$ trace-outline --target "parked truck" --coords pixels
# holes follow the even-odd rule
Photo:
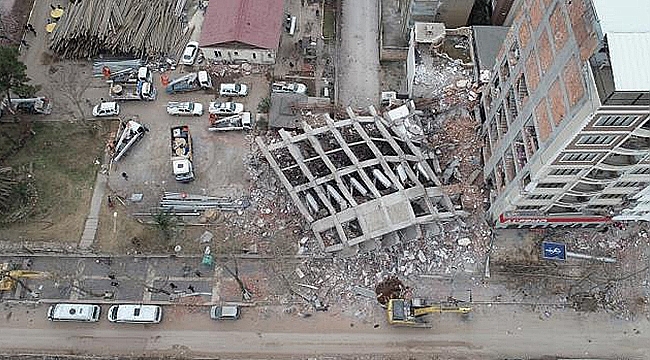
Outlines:
[[[210,114],[208,131],[228,131],[247,130],[251,130],[252,126],[251,121],[251,112],[243,112],[241,113],[221,118],[215,114]]]
[[[155,100],[157,93],[155,88],[151,82],[141,80],[134,84],[130,83],[121,83],[119,84],[112,81],[108,81],[110,86],[109,91],[110,98],[116,101],[130,101],[134,100],[143,101],[151,101]]]
[[[114,145],[113,160],[118,161],[138,142],[144,137],[145,133],[149,131],[148,128],[134,120],[129,120],[125,122],[121,122],[119,130]]]
[[[171,158],[174,176],[177,181],[186,183],[194,180],[194,175],[192,159],[193,154],[191,134],[187,125],[183,125],[179,126],[171,127],[171,144],[172,156]]]
[[[200,71],[196,72],[193,72],[176,79],[172,80],[167,86],[166,91],[169,94],[179,93],[192,91],[210,89],[212,88],[212,82],[210,77],[207,71]]]
[[[131,83],[136,84],[140,81],[151,82],[153,81],[153,77],[151,72],[148,67],[143,66],[138,68],[127,68],[116,72],[109,75],[108,80],[111,80],[116,83]]]
[[[12,113],[19,112],[33,114],[44,114],[46,115],[51,113],[51,104],[48,98],[42,97],[37,97],[33,98],[11,98],[11,106],[9,106],[9,102],[6,97],[0,106],[0,116],[6,113]]]

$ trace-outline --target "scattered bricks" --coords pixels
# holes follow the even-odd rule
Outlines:
[[[542,7],[541,0],[533,0],[530,7],[529,11],[531,22],[533,29],[537,29],[542,19],[544,12]]]
[[[564,99],[562,87],[558,77],[553,83],[549,91],[548,95],[550,99],[551,111],[552,119],[556,126],[559,125],[566,113],[566,108],[564,103]]]
[[[538,62],[537,57],[537,53],[534,51],[532,51],[526,61],[525,70],[526,79],[529,92],[535,91],[539,83],[540,79]]]
[[[528,23],[528,19],[524,18],[522,22],[520,23],[519,32],[518,38],[519,38],[520,49],[522,49],[522,50],[526,48],[530,40],[531,32],[530,27]]]
[[[560,5],[557,5],[551,14],[550,21],[556,53],[557,53],[564,47],[568,40],[568,31],[565,20],[565,15]]]
[[[591,25],[586,23],[585,19],[593,18],[593,13],[589,14],[592,11],[586,7],[585,0],[573,0],[567,7],[572,28],[578,45],[580,49],[581,60],[586,61],[593,53],[598,45],[598,41],[595,33]]]
[[[537,126],[539,133],[540,139],[543,143],[548,139],[551,132],[552,132],[552,128],[549,119],[547,105],[547,101],[544,99],[542,99],[535,109],[535,113],[537,121]]]
[[[546,73],[553,61],[553,54],[549,40],[548,33],[546,30],[542,32],[538,41],[538,55],[539,55],[542,74]]]
[[[570,108],[571,107],[575,106],[583,97],[585,93],[584,88],[584,84],[580,67],[578,65],[576,58],[574,57],[567,63],[564,69],[563,74],[563,78],[564,82],[567,92],[569,104]]]

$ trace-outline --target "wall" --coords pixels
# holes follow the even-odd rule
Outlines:
[[[221,61],[237,63],[240,62],[245,62],[261,64],[275,64],[276,58],[276,51],[267,49],[246,49],[227,47],[202,47],[203,53],[207,61]]]

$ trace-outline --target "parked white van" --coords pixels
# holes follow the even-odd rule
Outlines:
[[[159,323],[162,318],[162,307],[155,305],[127,304],[123,304],[121,305],[114,305],[109,308],[107,317],[109,321],[121,323]]]
[[[99,321],[101,310],[100,305],[88,304],[77,304],[64,303],[60,304],[55,304],[50,306],[47,313],[48,319],[51,321],[67,321],[90,322],[95,322]]]

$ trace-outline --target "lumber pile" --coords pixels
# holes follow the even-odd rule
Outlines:
[[[59,21],[56,28],[52,34],[50,48],[63,58],[87,58],[99,55],[128,55],[140,57],[159,57],[179,54],[191,35],[192,28],[186,28],[184,21],[178,10],[179,1],[175,0],[83,0],[69,5],[64,15]]]

